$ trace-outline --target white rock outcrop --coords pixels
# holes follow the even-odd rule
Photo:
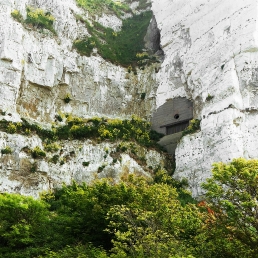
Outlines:
[[[194,117],[201,120],[201,131],[183,137],[177,147],[176,152],[176,165],[175,178],[187,178],[194,196],[200,196],[203,192],[199,185],[211,174],[211,165],[215,162],[229,162],[234,158],[243,157],[249,159],[258,157],[258,94],[258,32],[257,28],[258,16],[257,0],[230,0],[226,1],[216,0],[209,1],[203,0],[188,0],[184,1],[176,0],[152,0],[152,7],[161,35],[161,45],[165,54],[165,58],[157,79],[159,83],[156,102],[158,107],[165,103],[167,99],[181,96],[192,99],[194,104]],[[214,98],[209,100],[208,95]]]
[[[137,174],[147,177],[151,176],[152,170],[166,165],[165,156],[154,150],[148,150],[135,144],[133,149],[137,150],[137,156],[133,155],[129,147],[127,151],[123,152],[116,149],[120,142],[114,143],[105,142],[97,143],[91,140],[84,141],[72,140],[60,141],[56,142],[58,149],[52,152],[46,152],[46,157],[35,157],[33,158],[30,151],[37,147],[44,149],[42,141],[37,135],[29,136],[14,134],[8,134],[4,132],[0,132],[0,150],[4,150],[7,146],[11,149],[12,153],[8,154],[0,154],[0,192],[18,192],[24,195],[31,195],[38,198],[40,192],[59,187],[64,183],[69,184],[74,180],[78,182],[91,182],[96,179],[105,178],[112,178],[114,182],[119,181],[122,177],[126,177],[130,174]],[[139,157],[144,157],[144,164]]]
[[[76,5],[75,0],[64,1],[54,0],[23,0],[19,1],[11,0],[0,0],[0,109],[17,117],[26,117],[42,123],[51,123],[58,112],[68,113],[84,117],[98,116],[121,117],[125,118],[134,114],[148,118],[155,104],[153,94],[156,90],[156,75],[154,66],[150,66],[143,71],[139,70],[136,74],[127,72],[127,68],[111,64],[103,59],[96,53],[90,57],[82,56],[73,49],[73,42],[78,38],[89,35],[85,26],[82,22],[76,19],[76,14],[86,18],[89,15]],[[13,10],[18,10],[26,19],[26,5],[49,11],[55,17],[54,26],[57,36],[53,35],[46,30],[38,30],[25,28],[10,15]],[[99,22],[116,30],[121,28],[122,20],[115,16],[105,14],[96,18]],[[66,94],[70,94],[72,101],[66,105],[63,100]],[[146,93],[145,101],[140,100],[141,93]]]
[[[31,122],[50,128],[57,115],[69,114],[85,118],[94,116],[127,118],[134,114],[144,118],[149,118],[155,105],[156,79],[155,65],[149,66],[144,70],[137,70],[137,74],[128,72],[127,68],[112,64],[104,59],[98,54],[96,49],[90,57],[82,56],[73,49],[73,42],[77,39],[89,35],[85,25],[78,17],[88,18],[92,16],[77,6],[75,0],[62,1],[58,0],[0,0],[0,120],[19,121],[24,118]],[[12,149],[12,154],[0,154],[0,191],[17,192],[28,195],[38,196],[39,192],[58,186],[63,182],[70,183],[73,179],[79,181],[90,181],[96,178],[112,176],[116,181],[124,173],[139,173],[150,177],[150,167],[154,168],[163,163],[165,157],[154,151],[142,150],[142,155],[146,156],[146,165],[139,165],[136,158],[132,158],[128,153],[121,154],[120,159],[113,163],[113,159],[110,155],[105,153],[104,148],[115,149],[116,145],[108,143],[96,144],[90,141],[68,141],[60,142],[63,151],[54,154],[48,153],[46,158],[35,160],[24,150],[38,146],[42,148],[43,143],[36,135],[29,137],[22,135],[0,132],[0,151],[8,146]],[[54,23],[55,35],[44,29],[36,29],[29,26],[24,26],[10,15],[12,11],[17,10],[26,18],[26,9],[29,6],[51,12],[55,19]],[[94,19],[103,25],[110,27],[117,31],[121,29],[122,23],[121,19],[109,13],[96,14]],[[53,154],[66,161],[61,166],[59,161],[56,165],[51,161]],[[66,104],[63,100],[68,93],[72,101]],[[83,162],[90,162],[88,166],[83,166]],[[146,99],[140,98],[143,92]],[[137,3],[132,7],[137,9]]]

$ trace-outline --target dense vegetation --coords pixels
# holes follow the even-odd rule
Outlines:
[[[70,186],[64,186],[60,189],[50,193],[43,194],[40,200],[35,200],[30,197],[4,193],[0,195],[0,257],[16,258],[43,257],[55,258],[74,257],[118,258],[127,257],[165,258],[174,257],[203,258],[212,257],[219,258],[239,257],[248,258],[257,257],[258,249],[258,220],[257,216],[258,208],[257,200],[258,174],[258,161],[252,160],[237,159],[228,165],[220,163],[214,165],[213,172],[213,177],[204,184],[207,193],[203,201],[196,204],[185,191],[179,183],[174,181],[164,171],[157,171],[154,181],[147,181],[142,178],[129,177],[125,181],[115,185],[112,181],[97,181],[90,185],[74,183]]]
[[[74,43],[74,47],[77,51],[83,55],[90,56],[93,48],[97,48],[100,55],[105,59],[113,63],[118,64],[125,66],[134,65],[141,60],[137,56],[138,53],[142,53],[144,46],[144,37],[146,34],[149,23],[152,16],[152,12],[148,11],[137,15],[133,15],[133,17],[123,20],[121,31],[117,32],[110,28],[107,28],[101,25],[97,22],[93,22],[92,25],[86,20],[82,19],[82,17],[77,16],[77,20],[78,19],[86,24],[87,29],[91,36],[86,38],[81,39],[77,39]],[[150,59],[147,54],[144,59]]]
[[[56,34],[56,33],[53,27],[53,23],[55,19],[51,14],[50,12],[37,8],[28,7],[26,8],[27,16],[25,20],[24,20],[21,14],[18,10],[15,10],[11,12],[12,17],[25,26],[31,25],[38,29],[46,29],[50,31],[54,34]]]
[[[24,118],[22,122],[15,123],[4,120],[0,120],[0,129],[10,133],[16,133],[28,135],[33,134],[37,134],[45,140],[49,142],[53,142],[57,140],[70,139],[94,139],[98,141],[108,140],[113,141],[119,140],[128,141],[134,141],[144,146],[150,147],[151,146],[157,146],[156,142],[160,139],[163,135],[151,130],[150,123],[134,115],[129,119],[122,120],[118,119],[111,119],[94,117],[89,119],[84,119],[67,115],[62,116],[58,115],[56,120],[61,121],[65,120],[65,125],[57,126],[53,126],[51,130],[47,129],[44,129],[37,125],[28,123]]]
[[[112,12],[118,16],[119,16],[124,12],[129,12],[131,11],[128,5],[126,4],[124,4],[118,1],[108,0],[76,0],[77,4],[88,11],[92,14],[98,13],[102,13],[106,11],[107,10],[110,12]]]

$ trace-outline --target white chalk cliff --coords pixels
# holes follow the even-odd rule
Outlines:
[[[192,192],[196,196],[203,194],[199,184],[211,175],[211,165],[215,162],[229,162],[234,158],[243,157],[249,159],[258,158],[258,61],[258,6],[256,0],[188,0],[184,1],[176,0],[154,0],[152,6],[161,34],[161,45],[165,54],[165,59],[158,74],[157,107],[163,104],[168,99],[180,96],[192,99],[194,104],[194,117],[201,120],[201,131],[185,136],[180,141],[176,150],[176,165],[175,178],[187,178]]]
[[[58,113],[69,113],[75,116],[85,117],[100,116],[126,118],[133,114],[149,119],[155,109],[164,104],[166,100],[176,97],[186,97],[192,100],[194,105],[194,117],[201,120],[201,131],[185,136],[180,140],[176,150],[176,165],[175,178],[188,178],[190,188],[195,196],[202,195],[200,183],[210,176],[212,163],[219,161],[227,162],[237,157],[254,158],[258,157],[258,43],[258,6],[256,0],[152,0],[152,8],[161,36],[161,45],[165,58],[158,73],[155,64],[138,71],[137,75],[128,72],[126,68],[107,62],[96,52],[89,57],[79,55],[72,47],[76,38],[88,35],[87,28],[75,17],[75,13],[87,18],[87,13],[77,6],[75,0],[0,0],[0,99],[1,119],[18,122],[22,117],[49,127]],[[15,150],[13,155],[0,155],[0,191],[19,192],[36,196],[41,190],[46,190],[64,182],[69,183],[73,179],[80,181],[92,178],[98,167],[105,163],[105,169],[100,174],[117,173],[126,167],[126,171],[146,172],[124,153],[121,161],[111,165],[112,161],[109,155],[105,158],[105,148],[111,149],[116,147],[109,143],[95,144],[89,141],[83,143],[75,141],[59,143],[67,155],[74,151],[76,155],[61,167],[43,161],[39,161],[37,173],[28,173],[28,168],[35,162],[22,150],[26,146],[31,147],[42,146],[41,139],[36,136],[29,137],[1,132],[0,137],[0,150],[8,145]],[[54,36],[46,31],[39,32],[32,29],[25,28],[11,17],[12,10],[19,10],[25,18],[27,6],[35,6],[51,12],[55,18],[54,27],[58,36]],[[122,20],[108,13],[95,18],[102,24],[119,32]],[[158,152],[142,150],[146,156],[147,167],[154,167],[163,162],[163,158]],[[71,96],[71,103],[65,104],[63,100],[68,92]],[[93,161],[88,167],[82,167],[82,161]],[[131,7],[137,6],[138,1],[132,1]],[[145,100],[141,100],[141,92],[146,94]]]

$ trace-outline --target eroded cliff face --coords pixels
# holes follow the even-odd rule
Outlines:
[[[147,42],[146,47],[158,54],[157,58],[162,62],[161,69],[157,63],[145,67],[145,69],[129,73],[127,68],[105,61],[95,49],[90,57],[80,55],[73,48],[73,43],[76,39],[89,36],[89,32],[77,15],[85,19],[91,15],[77,6],[74,0],[65,1],[53,0],[0,0],[0,119],[19,122],[22,117],[49,129],[59,114],[68,114],[85,118],[94,116],[127,118],[134,114],[149,119],[155,110],[172,98],[185,97],[193,101],[194,118],[201,120],[200,131],[183,137],[177,145],[175,178],[187,178],[194,196],[202,195],[200,184],[211,175],[211,164],[218,161],[228,162],[236,157],[257,158],[258,108],[257,86],[258,56],[257,4],[255,0],[241,1],[167,0],[152,0],[152,10],[156,19],[152,20],[146,38]],[[43,147],[42,139],[35,135],[30,136],[1,132],[0,141],[0,149],[11,146],[13,154],[1,154],[0,183],[0,191],[19,192],[36,196],[41,191],[60,185],[63,181],[67,183],[74,179],[78,181],[89,181],[96,177],[111,176],[116,180],[124,173],[139,173],[149,176],[150,169],[165,165],[165,157],[156,151],[139,148],[139,153],[146,157],[144,164],[137,162],[137,158],[129,153],[120,153],[117,158],[114,154],[119,143],[97,143],[91,140],[85,141],[68,140],[58,142],[63,152],[58,152],[60,159],[65,159],[65,163],[61,165],[50,161],[55,153],[48,153],[46,159],[35,160],[26,152],[27,148],[32,149],[36,146]],[[54,28],[58,35],[53,35],[44,29],[40,31],[30,27],[26,28],[10,16],[13,10],[18,10],[26,18],[26,6],[38,7],[51,12],[55,18]],[[104,26],[110,27],[119,33],[123,20],[110,12],[95,14],[94,19]],[[127,1],[136,14],[141,12],[138,7],[142,1]],[[71,97],[71,101],[65,104],[64,99],[68,93]],[[150,31],[160,29],[160,35]],[[163,51],[165,55],[164,62],[162,55]]]
[[[68,114],[72,116],[86,118],[95,116],[125,119],[135,114],[143,118],[149,118],[155,106],[157,64],[153,64],[129,73],[127,68],[104,60],[95,48],[90,57],[79,55],[73,47],[73,43],[76,39],[89,36],[86,25],[80,20],[90,18],[117,32],[121,31],[122,19],[111,13],[105,12],[93,15],[78,7],[74,0],[65,1],[55,0],[0,0],[0,120],[6,120],[12,122],[19,122],[23,118],[44,128],[49,128],[57,122],[56,118]],[[110,177],[116,180],[130,173],[140,174],[149,177],[154,169],[165,165],[165,156],[156,151],[137,146],[137,156],[129,151],[121,153],[116,150],[121,141],[113,143],[88,140],[74,140],[70,139],[56,142],[61,147],[53,153],[47,152],[47,157],[38,159],[32,157],[29,151],[36,147],[44,149],[43,141],[37,134],[23,135],[15,133],[0,132],[0,150],[10,148],[13,152],[9,154],[0,153],[0,191],[17,192],[28,195],[38,196],[41,191],[51,189],[60,185],[64,182],[69,184],[73,180],[90,182],[96,178]],[[11,11],[18,10],[25,20],[27,6],[41,9],[49,12],[55,17],[54,28],[56,35],[43,28],[39,29],[29,25],[25,26],[15,20],[11,15]],[[131,1],[130,5],[135,14],[146,10],[139,10],[139,1]],[[64,99],[67,94],[71,97],[70,103],[65,103]],[[148,36],[150,39],[154,36],[149,32]],[[150,47],[156,48],[149,40]]]
[[[234,158],[241,157],[249,159],[258,157],[257,147],[258,143],[258,109],[257,67],[258,57],[257,2],[253,0],[224,1],[218,0],[207,1],[201,0],[190,1],[170,0],[153,0],[153,9],[161,35],[161,45],[165,54],[165,59],[158,74],[157,107],[163,105],[167,99],[178,97],[186,97],[194,101],[194,117],[201,120],[201,131],[185,136],[180,141],[176,150],[176,165],[175,178],[188,178],[191,192],[196,196],[200,196],[202,192],[200,185],[205,179],[211,175],[211,165],[215,162],[228,162]]]
[[[88,13],[77,6],[75,1],[61,1],[57,0],[45,1],[24,0],[20,1],[5,1],[1,0],[0,5],[1,18],[0,23],[1,36],[0,41],[0,61],[1,75],[0,79],[1,87],[0,93],[1,97],[0,108],[7,113],[11,113],[13,117],[26,117],[42,123],[51,123],[58,112],[69,113],[83,117],[89,117],[93,115],[115,117],[126,117],[135,114],[148,118],[155,104],[154,98],[156,89],[156,79],[155,66],[149,66],[144,70],[139,70],[136,75],[132,73],[128,73],[127,68],[112,64],[104,60],[96,53],[90,57],[82,56],[72,48],[75,39],[90,35],[85,26],[80,20],[76,20],[76,15],[87,17]],[[19,10],[24,17],[26,17],[26,6],[33,6],[50,12],[55,17],[54,28],[57,33],[57,37],[45,30],[26,29],[11,17],[12,10]],[[115,16],[104,13],[100,16],[96,16],[95,20],[117,31],[121,30],[122,20]],[[72,101],[66,105],[63,100],[66,94],[70,94]],[[141,93],[146,93],[146,98],[143,102],[140,97]]]

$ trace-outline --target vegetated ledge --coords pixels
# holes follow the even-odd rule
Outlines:
[[[26,8],[27,16],[25,20],[18,10],[14,10],[11,12],[11,16],[18,22],[19,22],[27,29],[33,27],[39,30],[45,29],[51,32],[56,36],[57,34],[53,27],[53,24],[55,19],[53,15],[48,11],[45,11],[38,8],[28,7]]]
[[[52,129],[44,129],[40,126],[36,124],[31,124],[22,118],[22,122],[11,122],[4,120],[0,120],[0,129],[11,134],[17,133],[27,135],[36,134],[41,138],[50,142],[53,142],[59,140],[77,139],[81,140],[86,139],[92,139],[101,142],[105,140],[113,142],[119,140],[135,142],[143,146],[153,148],[164,151],[162,147],[156,144],[163,135],[150,129],[150,123],[134,115],[130,120],[111,119],[95,117],[88,119],[84,119],[76,117],[72,117],[69,115],[63,118],[60,116],[56,117],[60,121],[65,120],[65,124],[58,126],[52,126]]]
[[[82,55],[90,56],[94,48],[96,48],[101,56],[106,60],[112,63],[126,67],[133,66],[128,70],[130,70],[136,66],[139,66],[144,69],[144,66],[154,62],[158,62],[155,56],[149,56],[147,52],[144,51],[145,45],[144,39],[153,14],[150,10],[137,15],[134,15],[130,18],[123,20],[122,28],[121,31],[117,32],[110,28],[106,28],[99,23],[95,21],[90,22],[79,15],[75,15],[75,18],[79,21],[84,23],[88,31],[91,36],[77,39],[73,42],[73,48]]]

